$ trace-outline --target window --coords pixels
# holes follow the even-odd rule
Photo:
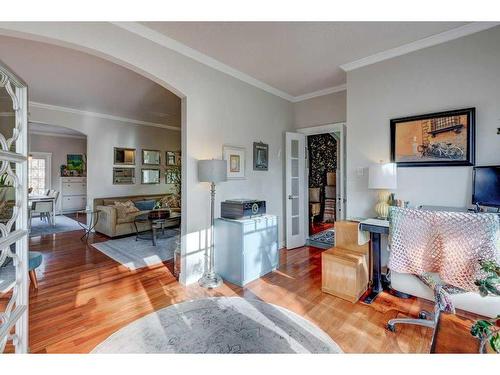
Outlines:
[[[32,153],[30,155],[28,165],[29,163],[28,176],[29,188],[33,188],[31,194],[36,195],[45,195],[48,189],[50,189],[50,154]]]

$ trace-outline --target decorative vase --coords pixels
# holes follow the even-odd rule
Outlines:
[[[378,219],[387,219],[389,211],[389,207],[388,200],[390,196],[390,192],[387,190],[380,190],[378,194],[378,202],[375,206],[374,208]]]

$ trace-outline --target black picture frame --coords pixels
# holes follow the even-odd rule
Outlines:
[[[261,142],[253,142],[253,169],[259,171],[268,171],[269,161],[269,145]]]
[[[443,166],[471,166],[475,165],[475,107],[455,110],[391,119],[390,122],[391,162],[396,163],[400,167],[420,167]],[[458,146],[448,142],[443,141],[426,143],[425,141],[417,145],[417,152],[422,161],[418,161],[417,156],[413,156],[416,160],[411,160],[401,161],[396,157],[397,139],[397,127],[403,124],[423,120],[437,120],[441,120],[441,124],[437,121],[433,124],[439,124],[439,127],[433,128],[426,132],[422,129],[422,138],[427,137],[433,138],[440,137],[445,133],[458,135],[466,129],[465,151]],[[467,124],[458,124],[449,123],[443,124],[453,117],[459,117],[466,116]],[[445,148],[441,148],[437,143],[443,144]],[[418,142],[413,137],[416,145]]]

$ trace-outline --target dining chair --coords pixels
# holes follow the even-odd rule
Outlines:
[[[29,227],[31,228],[32,219],[34,214],[38,213],[40,215],[40,219],[43,220],[43,219],[47,219],[48,223],[52,223],[51,215],[52,209],[52,205],[53,203],[49,201],[42,201],[40,202],[33,202],[30,208],[29,213]]]

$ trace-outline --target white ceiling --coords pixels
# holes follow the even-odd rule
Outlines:
[[[462,22],[145,22],[141,24],[200,52],[294,97],[344,84],[346,80],[345,74],[340,65],[450,30],[467,24]]]
[[[0,59],[11,68],[28,84],[30,101],[57,106],[67,107],[83,111],[100,113],[140,121],[179,127],[181,104],[178,97],[158,84],[130,70],[108,61],[82,52],[49,44],[8,37],[0,36]]]

